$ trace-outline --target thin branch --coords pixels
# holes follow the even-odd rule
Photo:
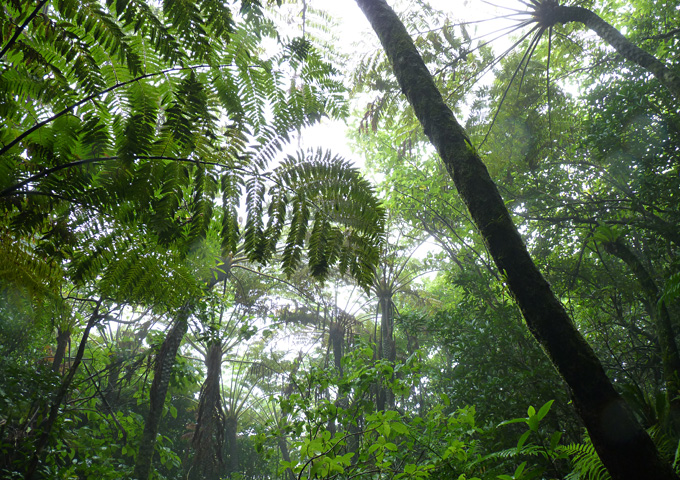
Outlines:
[[[663,34],[654,35],[640,38],[640,41],[651,40],[661,40],[672,37],[679,33],[680,33],[680,28],[676,28],[674,29],[669,31]]]
[[[487,132],[479,146],[480,149],[486,142],[500,112],[501,108],[514,81],[529,51],[530,45],[512,76],[502,96],[498,107],[492,119],[491,123]],[[519,40],[509,49],[506,52],[513,50],[517,45],[523,41],[536,30],[540,30],[538,34],[540,39],[541,27],[537,25]],[[532,44],[536,38],[536,35],[532,41]]]
[[[5,45],[0,52],[0,58],[2,58],[9,49],[16,41],[23,31],[28,25],[37,15],[40,10],[44,7],[48,0],[41,0],[41,1],[31,14],[27,18],[23,24],[17,29],[11,39]]]

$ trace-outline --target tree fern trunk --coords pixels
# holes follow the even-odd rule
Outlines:
[[[598,454],[614,479],[638,480],[642,478],[677,479],[672,469],[660,456],[650,437],[637,421],[630,409],[613,387],[595,354],[576,329],[567,313],[532,260],[489,173],[465,132],[455,119],[451,110],[445,103],[422,59],[403,25],[384,0],[356,0],[374,28],[393,67],[401,88],[411,104],[426,134],[437,150],[463,199],[497,266],[504,275],[531,332],[540,343],[571,390],[577,411],[589,431]]]
[[[166,337],[156,358],[153,381],[150,392],[150,406],[140,444],[134,471],[134,477],[138,480],[147,480],[150,474],[154,450],[164,404],[176,355],[179,349],[182,340],[188,328],[188,319],[191,309],[189,305],[185,305],[180,311],[174,325]]]
[[[228,455],[229,459],[228,464],[228,473],[231,479],[231,474],[239,471],[240,465],[238,442],[238,417],[235,413],[231,413],[225,420],[225,434],[228,451]]]
[[[200,393],[196,427],[192,441],[194,452],[190,480],[215,480],[219,478],[223,465],[222,451],[224,444],[224,433],[226,429],[228,440],[230,440],[228,424],[225,429],[225,417],[222,405],[220,386],[222,361],[223,357],[222,345],[220,341],[216,341],[208,347],[205,363],[207,370],[206,377]],[[232,414],[229,418],[233,418],[234,429],[237,419]]]

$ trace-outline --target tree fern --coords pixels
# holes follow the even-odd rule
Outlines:
[[[241,14],[249,23],[237,23],[227,5],[204,1],[168,1],[159,9],[140,0],[61,0],[47,5],[35,0],[19,4],[5,1],[0,14],[0,29],[24,20],[25,28],[3,45],[6,55],[0,62],[0,114],[5,121],[0,129],[0,204],[9,217],[13,231],[31,236],[49,232],[57,214],[70,220],[61,223],[74,240],[68,272],[74,282],[98,280],[112,299],[141,302],[145,291],[151,304],[161,301],[148,286],[170,272],[152,248],[134,244],[146,241],[186,257],[206,236],[216,215],[220,218],[223,256],[236,252],[242,238],[250,261],[265,263],[282,251],[284,270],[290,274],[306,255],[312,273],[323,278],[334,264],[366,282],[382,233],[382,213],[371,190],[347,164],[320,153],[290,157],[273,170],[291,133],[327,115],[338,116],[347,112],[337,73],[306,38],[282,39],[280,52],[263,58],[259,41],[278,32],[255,5],[243,4]],[[39,238],[40,249],[49,245],[49,235]],[[144,265],[150,277],[139,276],[139,265]],[[238,221],[245,206],[245,223]]]

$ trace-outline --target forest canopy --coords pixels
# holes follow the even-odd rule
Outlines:
[[[680,259],[680,5],[676,2],[519,0],[496,5],[480,0],[478,17],[429,0],[355,0],[380,40],[348,52],[337,21],[321,1],[0,0],[0,477],[31,479],[286,479],[602,479],[676,478],[680,469]],[[322,145],[309,128],[325,120],[345,131],[363,170]]]

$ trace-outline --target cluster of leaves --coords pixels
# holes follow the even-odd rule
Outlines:
[[[0,174],[0,292],[8,301],[0,313],[1,345],[26,358],[25,369],[8,369],[0,387],[3,392],[16,384],[35,385],[37,392],[26,392],[26,399],[4,394],[1,439],[3,476],[22,471],[50,478],[74,475],[131,476],[144,424],[154,357],[159,359],[166,339],[150,326],[158,317],[166,324],[193,307],[199,308],[208,287],[234,276],[222,267],[244,253],[246,261],[261,265],[280,259],[288,276],[308,262],[308,275],[324,279],[335,266],[367,287],[383,234],[383,211],[371,187],[348,162],[319,149],[281,158],[294,133],[326,116],[337,118],[346,114],[344,88],[335,69],[307,38],[284,38],[259,2],[169,1],[158,4],[141,0],[4,1],[0,3]],[[198,384],[194,364],[172,357],[169,396],[182,392],[191,400]],[[125,345],[112,345],[108,360],[89,333],[110,323],[137,327]],[[156,448],[161,460],[159,475],[177,475],[183,462],[165,430]],[[37,369],[52,341],[52,329],[58,331],[56,353]],[[35,344],[12,339],[34,330],[40,333]],[[181,397],[165,411],[167,417],[177,417]],[[77,356],[71,357],[70,341],[80,338]],[[249,327],[241,332],[240,341],[254,333]]]

